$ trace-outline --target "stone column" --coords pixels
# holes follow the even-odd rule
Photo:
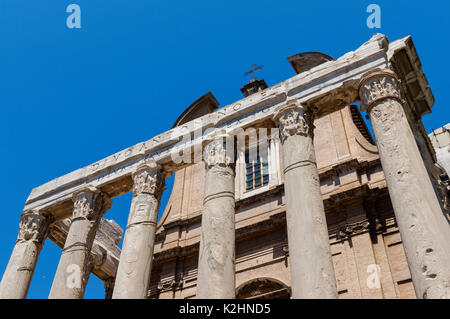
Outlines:
[[[134,180],[134,190],[128,222],[126,230],[113,293],[113,299],[144,299],[147,295],[150,276],[151,272],[158,211],[164,180],[162,175],[156,164],[153,162],[139,167],[133,176]]]
[[[50,224],[52,220],[52,216],[34,211],[28,211],[23,213],[20,219],[20,225],[18,237],[10,259],[0,284],[0,299],[24,299],[27,294],[32,278],[38,258],[44,242],[48,234]]]
[[[234,151],[228,149],[227,145],[233,145],[230,139],[232,137],[220,137],[206,145],[204,149],[204,159],[206,167],[205,188],[201,226],[201,237],[200,241],[196,298],[201,299],[235,299],[235,190]],[[227,143],[222,139],[227,138]]]
[[[359,92],[361,103],[361,110],[367,110],[370,118],[389,192],[402,239],[416,294],[418,298],[450,298],[450,230],[449,223],[442,210],[433,188],[403,108],[399,82],[395,74],[389,70],[367,73],[360,82]]]
[[[112,299],[112,296],[114,288],[115,282],[115,278],[110,278],[104,281],[105,296],[105,299]]]
[[[337,298],[337,291],[334,271],[329,244],[329,237],[322,198],[313,142],[313,114],[311,110],[295,101],[291,101],[275,115],[275,120],[279,122],[280,138],[282,143],[284,170],[284,185],[286,201],[286,212],[289,252],[291,264],[291,276],[292,298]]]
[[[83,298],[88,278],[89,278],[91,267],[91,257],[90,253],[99,223],[103,215],[111,206],[111,201],[108,196],[97,189],[93,187],[86,187],[73,195],[74,206],[70,227],[50,292],[49,299],[79,299]]]

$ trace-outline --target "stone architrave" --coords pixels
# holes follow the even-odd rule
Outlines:
[[[71,224],[57,270],[54,279],[50,293],[49,299],[82,299],[84,295],[92,264],[90,254],[94,240],[101,218],[104,214],[111,206],[112,202],[107,195],[93,187],[86,187],[73,195],[73,199],[74,203]]]
[[[278,121],[283,152],[284,174],[284,184],[286,200],[286,213],[291,276],[292,298],[302,299],[307,298],[337,298],[337,292],[335,276],[330,249],[328,232],[323,203],[313,141],[313,113],[309,107],[300,104],[296,101],[291,101],[278,111],[274,119]]]
[[[28,211],[23,213],[20,219],[20,226],[17,240],[13,251],[2,280],[0,284],[0,299],[25,299],[27,294],[42,246],[48,234],[50,225],[52,220],[51,216],[44,213],[32,211]]]
[[[164,184],[163,176],[160,170],[153,161],[148,164],[141,165],[133,175],[134,183],[133,197],[126,231],[117,273],[112,299],[144,299],[147,295],[151,271],[157,220],[160,201]]]
[[[385,176],[404,247],[416,294],[418,298],[450,298],[450,227],[434,190],[403,108],[404,102],[401,95],[401,86],[395,73],[390,70],[376,70],[367,74],[362,78],[359,89],[362,111],[367,110],[372,125],[380,156],[381,163]]]
[[[201,299],[235,299],[235,178],[234,151],[228,146],[233,144],[230,136],[220,136],[206,145],[204,149],[204,159],[206,167],[205,188],[201,226],[201,237],[200,241],[196,298]]]

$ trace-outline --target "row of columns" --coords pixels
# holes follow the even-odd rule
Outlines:
[[[431,183],[404,111],[398,78],[391,70],[370,72],[361,81],[359,89],[362,110],[367,110],[371,121],[396,218],[400,231],[417,298],[450,298],[450,228]],[[283,151],[288,242],[290,253],[292,298],[337,298],[337,290],[313,141],[314,113],[310,108],[295,101],[290,101],[273,116],[279,128]],[[235,298],[235,184],[234,153],[230,151],[226,135],[207,143],[204,149],[206,172],[198,268],[197,298]],[[112,298],[146,298],[151,271],[158,210],[164,182],[163,176],[156,163],[148,163],[139,167],[133,176],[134,184],[133,197]],[[72,221],[49,298],[82,298],[91,268],[89,254],[101,217],[112,204],[108,196],[94,188],[87,188],[75,194]],[[18,239],[0,287],[0,298],[25,298],[37,259],[51,221],[50,216],[40,212],[23,213]]]

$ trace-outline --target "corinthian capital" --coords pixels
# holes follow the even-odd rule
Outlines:
[[[279,123],[280,138],[283,143],[288,137],[296,135],[301,135],[313,137],[313,131],[314,127],[313,122],[313,118],[314,118],[312,110],[308,107],[299,103],[296,101],[290,101],[276,113],[274,119]]]
[[[148,162],[138,167],[137,171],[133,174],[134,186],[133,191],[135,196],[141,193],[151,194],[157,197],[162,193],[162,189],[164,185],[164,181],[163,176],[159,168],[155,162]]]
[[[234,145],[231,139],[232,135],[225,134],[215,138],[215,139],[209,142],[204,148],[204,159],[207,169],[216,166],[221,166],[226,167],[231,166],[234,162]]]
[[[94,187],[87,187],[73,194],[73,200],[74,204],[73,211],[73,218],[85,218],[91,220],[95,220],[101,217],[111,206],[112,202],[110,198],[105,194],[96,188]]]
[[[19,227],[19,232],[17,240],[19,242],[24,242],[31,241],[42,244],[45,239],[48,235],[49,227],[52,221],[51,215],[47,215],[40,212],[34,211],[27,211],[22,214],[20,221]]]
[[[365,75],[361,80],[359,87],[359,95],[361,103],[360,107],[362,112],[366,110],[370,112],[371,108],[375,102],[387,98],[392,98],[397,99],[401,101],[401,90],[399,81],[395,73],[390,70],[376,70],[378,71],[373,71]]]

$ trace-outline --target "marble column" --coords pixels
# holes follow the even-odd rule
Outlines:
[[[86,187],[73,195],[73,199],[74,203],[71,224],[53,282],[49,297],[49,299],[79,299],[83,298],[92,263],[90,253],[100,221],[103,215],[111,206],[112,202],[107,195],[93,187]]]
[[[292,298],[298,299],[315,298],[337,298],[337,292],[335,276],[329,244],[329,238],[318,174],[313,139],[313,112],[307,107],[300,104],[296,101],[289,101],[287,105],[280,109],[275,116],[275,121],[279,122],[280,136],[282,144],[284,171],[284,185],[286,201],[286,213],[291,276]]]
[[[442,210],[438,199],[434,190],[403,108],[400,84],[395,74],[389,70],[369,72],[362,78],[359,89],[361,104],[361,110],[367,110],[370,118],[395,215],[402,239],[416,294],[418,298],[450,298],[450,231],[449,222]]]
[[[196,298],[201,299],[235,299],[235,190],[234,151],[227,149],[227,143],[232,144],[229,137],[222,137],[208,143],[204,149],[204,158],[206,169],[205,186],[201,227],[201,237],[200,241]]]
[[[158,212],[164,181],[163,177],[155,162],[143,165],[138,168],[133,177],[134,183],[133,197],[128,221],[118,268],[113,295],[113,299],[144,299],[147,295],[151,271]]]
[[[20,218],[20,226],[17,240],[10,259],[0,284],[0,299],[24,299],[27,294],[32,278],[38,258],[44,242],[48,234],[50,224],[52,220],[52,217],[43,213],[34,211],[25,211]]]

